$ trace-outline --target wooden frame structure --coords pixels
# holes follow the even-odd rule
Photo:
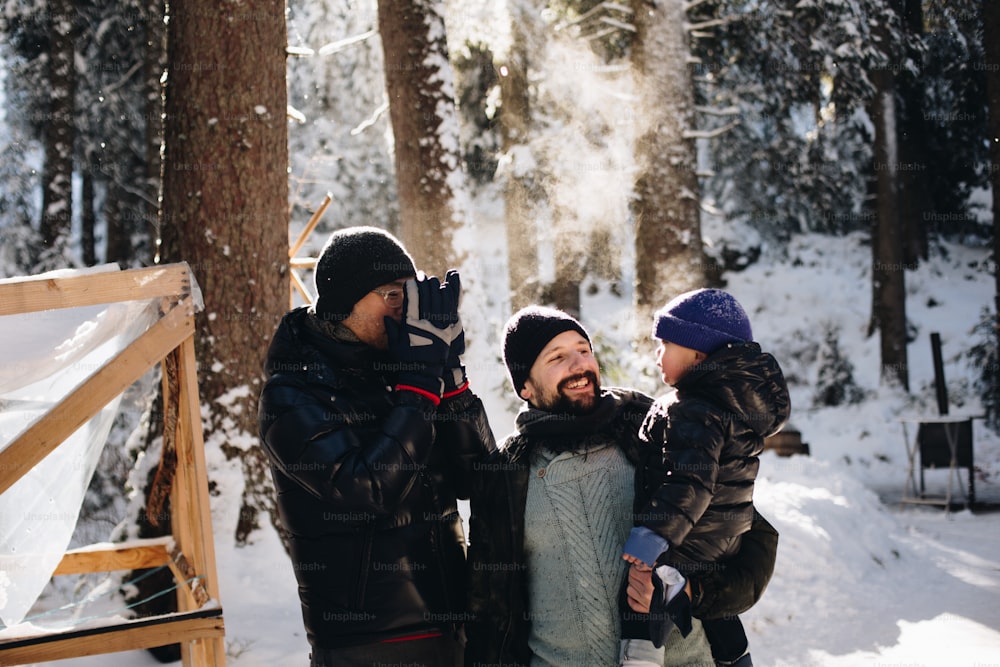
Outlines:
[[[317,209],[310,218],[307,224],[289,250],[290,278],[289,308],[295,307],[295,296],[297,291],[307,304],[312,303],[314,298],[300,276],[299,271],[316,269],[317,258],[303,257],[295,257],[316,227],[320,219],[332,201],[332,197],[328,192]]]
[[[1,495],[72,434],[158,363],[175,364],[179,382],[168,383],[164,372],[163,403],[178,406],[176,422],[170,425],[176,449],[177,463],[170,491],[172,536],[114,544],[97,544],[65,553],[54,575],[83,574],[168,566],[177,580],[178,612],[74,630],[0,640],[0,665],[12,665],[148,648],[179,643],[184,667],[222,667],[225,663],[224,627],[214,552],[194,347],[194,281],[186,263],[139,269],[0,284],[0,316],[138,300],[159,300],[161,318],[19,435],[0,454],[0,493]]]

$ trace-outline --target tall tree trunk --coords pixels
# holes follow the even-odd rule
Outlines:
[[[45,163],[43,181],[43,194],[40,233],[51,263],[55,266],[62,265],[61,257],[67,243],[72,217],[72,184],[74,129],[73,123],[75,86],[73,33],[74,15],[73,3],[69,0],[51,0],[48,5],[50,50],[49,55],[49,114],[43,130],[44,135]]]
[[[872,234],[872,283],[873,287],[872,324],[880,333],[881,367],[881,379],[897,383],[908,390],[907,345],[905,292],[905,262],[901,224],[899,218],[897,169],[900,161],[897,150],[895,97],[890,70],[882,68],[872,71],[871,76],[875,90],[870,113],[875,131],[874,144],[874,177],[876,184],[876,214],[874,218]]]
[[[144,88],[146,96],[145,179],[143,191],[145,196],[138,218],[146,236],[154,241],[160,238],[159,204],[162,191],[162,171],[163,163],[161,154],[164,130],[162,116],[164,109],[163,85],[161,81],[166,62],[166,26],[162,20],[165,11],[164,0],[149,0],[145,9],[146,20],[144,24],[147,32],[147,46],[144,69]],[[150,257],[141,259],[148,261],[157,261],[158,248],[150,249]]]
[[[545,291],[548,300],[558,308],[576,317],[581,317],[581,300],[580,287],[584,277],[585,245],[589,239],[590,230],[581,230],[577,216],[571,211],[562,210],[557,204],[553,213],[556,218],[554,222],[553,257],[555,273],[554,282]]]
[[[995,0],[982,0],[983,29],[986,66],[985,71],[988,107],[988,123],[991,166],[990,173],[991,177],[993,213],[993,267],[995,282],[994,309],[997,350],[1000,351],[1000,267],[1000,209],[1000,70],[1000,4]]]
[[[934,166],[928,163],[924,140],[925,133],[924,110],[924,83],[920,77],[904,76],[900,82],[899,96],[902,102],[900,125],[898,135],[899,159],[903,168],[899,172],[899,212],[903,233],[903,251],[906,265],[913,266],[920,260],[927,258],[928,246],[926,216],[932,209],[933,205],[929,197],[928,172]],[[920,37],[923,33],[923,14],[921,0],[894,0],[894,7],[902,19],[901,24],[908,35]],[[915,53],[910,56],[919,59],[921,54]]]
[[[506,237],[508,249],[508,270],[511,305],[513,312],[540,300],[538,246],[537,233],[532,204],[537,194],[537,188],[533,188],[534,174],[527,169],[532,162],[525,154],[530,125],[531,111],[528,77],[527,33],[531,18],[524,16],[522,3],[511,3],[511,46],[510,51],[495,58],[502,103],[499,116],[501,141],[501,149],[505,156],[503,171]]]
[[[95,232],[96,218],[94,185],[95,175],[94,177],[95,166],[92,156],[89,151],[85,152],[83,169],[81,171],[81,196],[80,207],[81,235],[80,239],[82,263],[86,266],[93,266],[97,264]]]
[[[457,263],[452,243],[453,227],[461,221],[455,198],[455,189],[462,187],[460,180],[461,157],[459,152],[458,119],[454,101],[453,75],[449,62],[442,3],[431,0],[380,0],[378,18],[384,54],[386,86],[395,145],[395,161],[400,213],[400,237],[421,268],[429,274],[441,275]]]
[[[704,259],[700,227],[699,188],[696,172],[695,141],[685,134],[690,130],[693,107],[693,82],[688,65],[689,47],[683,3],[677,0],[654,3],[638,0],[633,3],[637,31],[633,57],[637,74],[639,108],[635,116],[647,124],[637,131],[636,159],[638,171],[633,208],[635,223],[636,265],[635,305],[638,335],[644,335],[653,310],[678,293],[702,286],[705,280]]]
[[[245,485],[235,538],[241,544],[257,526],[259,511],[274,509],[266,461],[261,449],[248,444],[256,440],[257,420],[256,402],[262,380],[263,357],[278,320],[288,307],[288,211],[285,48],[287,43],[284,0],[247,0],[206,5],[198,0],[171,0],[169,7],[163,200],[163,254],[165,261],[185,260],[192,266],[206,305],[196,319],[200,394],[205,409],[204,426],[207,447],[221,447],[228,459],[241,458]]]
[[[120,181],[125,176],[118,170],[112,169],[109,175],[104,210],[104,214],[106,222],[106,261],[118,263],[123,268],[131,266],[134,255],[133,241],[131,232],[134,221],[130,212],[128,216],[123,216],[122,211],[133,211],[131,207],[122,203],[133,199],[124,190]]]

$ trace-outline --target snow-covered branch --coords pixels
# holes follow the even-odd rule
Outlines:
[[[685,29],[689,32],[693,32],[703,30],[707,28],[715,27],[728,24],[738,20],[736,17],[724,17],[722,18],[709,20],[693,24],[686,24]]]
[[[350,131],[350,136],[355,136],[361,133],[376,122],[389,108],[389,104],[387,100],[375,110],[371,116]]]
[[[737,119],[721,127],[711,130],[688,130],[683,133],[683,137],[689,139],[705,139],[717,137],[729,131],[741,123],[738,119]]]
[[[606,16],[599,19],[599,20],[604,23],[609,25],[615,28],[629,31],[636,32],[635,26],[629,23],[623,22]]]
[[[321,56],[329,55],[342,50],[347,47],[366,40],[375,35],[377,31],[373,29],[363,33],[328,44],[319,49],[318,54]]]
[[[740,114],[740,110],[737,106],[732,106],[721,108],[701,106],[695,106],[694,109],[701,113],[717,116],[731,116]]]
[[[307,120],[305,114],[291,105],[286,105],[286,117],[299,123],[304,124]]]
[[[561,23],[555,26],[556,31],[582,23],[586,21],[595,15],[605,10],[616,11],[629,15],[634,13],[630,7],[613,2],[601,2],[586,12],[575,19]]]
[[[138,71],[146,64],[140,61],[132,67],[116,82],[108,86],[105,90],[105,95],[115,92],[122,86]]]

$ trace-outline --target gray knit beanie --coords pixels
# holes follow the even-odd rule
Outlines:
[[[412,258],[394,236],[378,228],[366,226],[358,226],[336,230],[329,238],[319,258],[314,275],[314,279],[317,295],[315,310],[318,316],[323,319],[338,321],[345,319],[350,313],[357,302],[373,289],[396,280],[415,276],[416,269]]]

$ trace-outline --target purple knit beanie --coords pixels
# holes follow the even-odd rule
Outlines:
[[[653,337],[708,354],[729,343],[752,342],[753,336],[750,321],[744,309],[730,294],[718,289],[699,289],[681,294],[670,301],[654,315]]]

